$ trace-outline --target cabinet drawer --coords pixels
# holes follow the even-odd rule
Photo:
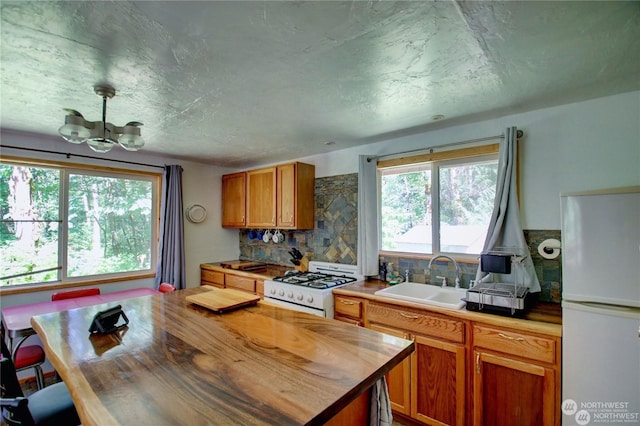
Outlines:
[[[225,282],[225,274],[221,272],[201,269],[201,281],[205,281],[223,286]]]
[[[264,296],[264,280],[256,280],[256,293],[262,297]]]
[[[488,349],[535,360],[550,363],[556,362],[556,346],[554,338],[527,334],[519,332],[503,330],[480,325],[473,325],[473,338],[474,346]]]
[[[255,293],[256,289],[255,279],[227,274],[225,278],[225,286],[228,288],[233,288]]]
[[[363,326],[363,324],[361,320],[343,316],[341,315],[335,315],[334,318],[336,320],[358,326]]]
[[[334,304],[334,308],[336,315],[341,315],[351,317],[358,320],[362,318],[362,301],[357,299],[341,296],[335,296]]]
[[[369,303],[367,316],[369,321],[413,332],[448,340],[459,343],[464,343],[465,337],[465,325],[463,321],[442,316],[418,310],[411,309],[379,304],[373,302]]]

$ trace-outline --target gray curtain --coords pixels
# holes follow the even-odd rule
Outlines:
[[[182,167],[178,165],[169,165],[165,167],[163,178],[163,190],[161,206],[161,216],[157,270],[155,284],[156,289],[164,282],[171,283],[178,289],[186,288],[185,277],[184,230],[182,194]]]
[[[522,262],[523,267],[518,266],[512,269],[512,273],[508,275],[498,274],[493,274],[494,281],[513,283],[517,280],[517,284],[523,284],[528,287],[530,292],[540,292],[540,286],[522,229],[517,194],[516,162],[517,158],[517,127],[506,128],[505,138],[500,148],[498,170],[498,177],[494,207],[485,243],[482,252],[511,252],[525,256]],[[484,274],[478,266],[476,280],[488,279],[490,275]]]
[[[357,273],[366,276],[378,275],[378,230],[377,223],[378,219],[377,206],[377,166],[375,161],[367,161],[367,155],[359,155],[359,162],[358,185],[358,229],[357,252]]]

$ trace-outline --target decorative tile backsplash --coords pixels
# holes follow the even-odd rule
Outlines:
[[[304,231],[282,231],[286,239],[282,244],[264,243],[261,239],[249,239],[249,230],[240,230],[240,258],[271,263],[293,267],[288,251],[295,246],[311,260],[350,264],[357,264],[357,199],[358,175],[355,173],[315,179],[315,229]],[[561,254],[557,259],[548,260],[538,254],[538,246],[543,240],[552,238],[560,240],[560,230],[525,230],[524,235],[532,255],[533,263],[541,286],[540,301],[560,303],[562,290]],[[380,262],[391,262],[396,272],[404,276],[408,269],[411,282],[430,282],[430,274],[428,268],[429,260],[392,256],[380,256]],[[455,271],[451,263],[444,259],[435,261],[431,268],[433,276],[446,276],[451,286],[455,281]],[[461,286],[468,288],[470,280],[475,279],[478,261],[470,262],[458,262],[461,269]]]

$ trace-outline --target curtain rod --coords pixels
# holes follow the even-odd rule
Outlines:
[[[424,151],[430,150],[432,153],[433,149],[434,149],[459,145],[485,141],[497,139],[504,139],[504,134],[499,135],[491,136],[486,137],[455,142],[450,143],[442,145],[428,147],[411,150],[389,154],[367,157],[367,162],[368,162],[382,158],[392,156]],[[522,130],[517,130],[517,138],[523,137],[524,133]]]
[[[15,149],[36,152],[54,154],[61,155],[65,155],[68,159],[72,156],[83,158],[94,159],[104,161],[108,161],[127,164],[138,165],[142,166],[159,168],[164,169],[164,166],[162,166],[151,164],[121,160],[112,159],[100,157],[68,153],[59,152],[55,151],[38,149],[34,148],[29,148],[7,145],[1,145],[0,147],[5,148]]]

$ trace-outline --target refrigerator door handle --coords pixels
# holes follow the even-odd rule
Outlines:
[[[640,308],[628,307],[627,306],[611,305],[588,302],[575,302],[564,300],[562,300],[562,309],[570,309],[603,315],[608,315],[636,319],[640,320]]]

